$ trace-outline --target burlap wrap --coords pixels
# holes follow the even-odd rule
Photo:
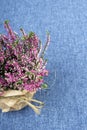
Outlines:
[[[23,108],[28,105],[29,106],[38,114],[40,114],[40,109],[42,108],[43,104],[44,103],[37,100],[33,99],[33,97],[36,92],[37,91],[32,92],[24,91],[26,90],[21,91],[17,90],[7,90],[9,91],[4,91],[4,92],[0,97],[0,109],[2,109],[2,112],[15,111],[19,110]],[[32,102],[34,102],[39,104],[39,106],[36,106],[31,103]]]

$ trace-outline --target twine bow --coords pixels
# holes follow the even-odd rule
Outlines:
[[[20,90],[16,91],[18,90],[8,90],[10,91],[5,91],[0,97],[0,107],[2,110],[2,112],[14,111],[19,110],[23,108],[28,105],[30,107],[38,114],[40,114],[40,110],[43,106],[43,102],[39,101],[35,99],[33,99],[33,97],[36,92],[37,91],[32,92],[28,92],[24,90],[22,91],[18,91]],[[38,103],[39,105],[40,106],[36,106],[30,102]]]

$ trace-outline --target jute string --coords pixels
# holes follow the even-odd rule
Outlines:
[[[15,90],[8,90],[10,91],[5,91],[0,97],[0,109],[2,109],[2,112],[15,111],[19,110],[23,108],[28,105],[30,107],[38,114],[40,114],[40,110],[43,106],[43,102],[39,101],[35,99],[33,99],[33,97],[36,92],[37,91],[32,92],[24,91],[26,90],[21,91],[17,90],[19,91]],[[38,103],[38,106],[35,105],[30,102]]]

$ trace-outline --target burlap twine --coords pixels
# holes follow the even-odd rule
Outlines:
[[[40,114],[40,110],[43,106],[43,102],[33,99],[33,97],[36,92],[37,91],[31,92],[29,92],[25,90],[21,91],[17,90],[7,90],[9,91],[4,91],[4,92],[0,97],[0,109],[2,109],[2,112],[15,111],[20,110],[26,106],[28,105],[30,107],[38,114]],[[34,102],[39,104],[39,106],[36,106],[31,103],[32,102]]]

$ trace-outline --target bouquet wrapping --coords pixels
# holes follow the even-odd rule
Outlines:
[[[33,99],[34,94],[40,89],[42,88],[46,88],[47,86],[46,82],[45,84],[44,81],[44,76],[48,76],[48,70],[46,70],[46,65],[47,61],[44,57],[44,54],[48,46],[50,41],[50,36],[48,32],[47,36],[47,40],[46,43],[43,48],[41,41],[40,40],[34,32],[29,32],[29,34],[26,34],[24,30],[21,27],[22,36],[20,36],[15,32],[12,30],[8,21],[5,21],[4,24],[5,29],[7,30],[7,34],[0,34],[0,107],[2,110],[2,112],[14,111],[19,110],[23,108],[28,105],[29,106],[38,114],[41,112],[39,111],[42,107],[43,106],[43,102]],[[34,102],[40,105],[37,105],[37,106],[32,103]]]

